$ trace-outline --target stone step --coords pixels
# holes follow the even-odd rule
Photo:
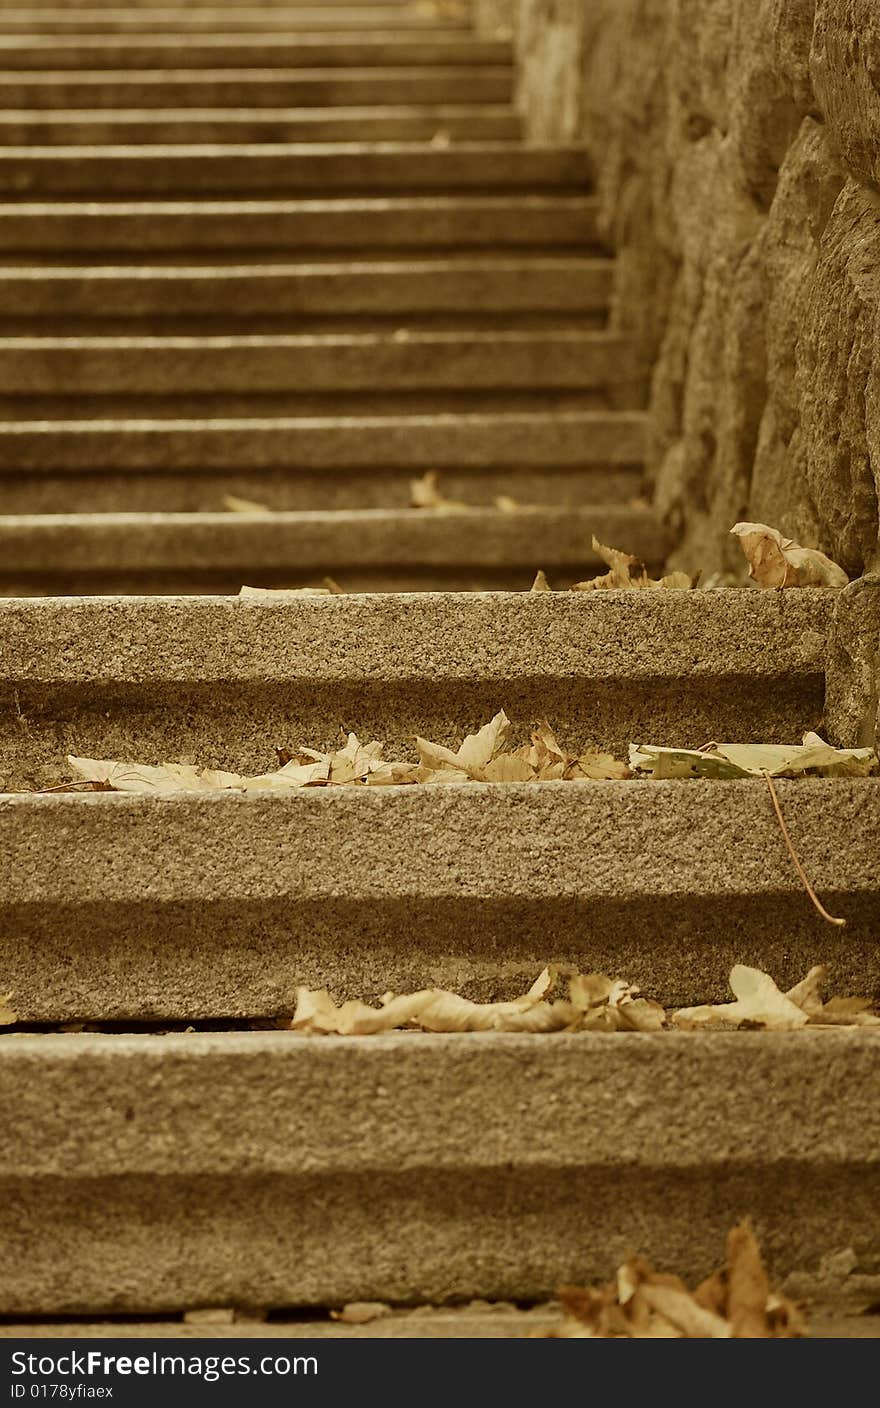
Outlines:
[[[281,142],[380,141],[409,142],[432,139],[509,140],[520,135],[521,121],[513,109],[502,104],[458,105],[377,107],[173,110],[144,109],[128,111],[0,112],[0,144],[8,146],[151,144],[196,144]]]
[[[630,741],[697,746],[712,739],[793,741],[822,722],[826,643],[835,605],[834,592],[785,593],[732,590],[701,592],[471,594],[308,598],[278,604],[223,598],[0,601],[0,680],[9,705],[0,716],[1,774],[9,787],[44,787],[59,781],[66,753],[154,762],[189,757],[206,765],[260,774],[272,763],[275,743],[331,744],[342,725],[410,757],[416,733],[448,745],[504,708],[522,728],[547,715],[567,745],[593,740],[621,754]]]
[[[453,66],[435,63],[421,67],[391,66],[388,57],[382,68],[278,68],[197,69],[93,71],[0,72],[0,109],[150,109],[226,107],[230,108],[455,103],[510,103],[513,92],[513,69],[510,65],[460,64]]]
[[[411,67],[417,79],[420,66],[489,66],[510,64],[512,57],[511,43],[430,27],[416,34],[396,30],[372,31],[354,35],[343,33],[197,33],[187,36],[185,55],[187,68],[213,70],[330,68]],[[180,33],[140,35],[18,35],[3,33],[0,25],[0,69],[6,73],[98,71],[178,70],[181,59]]]
[[[405,318],[409,324],[420,318],[465,315],[472,321],[482,315],[539,313],[577,315],[604,313],[611,294],[613,261],[587,257],[511,258],[485,257],[305,264],[261,264],[52,268],[0,268],[0,332],[11,322],[33,324],[34,332],[49,328],[57,332],[72,324],[101,321],[122,326],[150,320],[161,333],[164,325],[190,319],[213,321],[228,330],[228,323],[285,320],[294,325],[316,318]]]
[[[228,4],[162,6],[154,2],[121,8],[117,4],[95,5],[89,3],[81,8],[65,7],[4,7],[0,12],[0,34],[43,35],[160,34],[179,33],[229,34],[238,32],[307,31],[318,33],[333,31],[436,29],[451,31],[468,27],[470,20],[465,5],[436,8],[416,3],[392,4],[362,4],[254,5],[238,0]]]
[[[756,1033],[537,1036],[411,1036],[315,1040],[277,1033],[150,1036],[29,1036],[0,1040],[3,1103],[17,1112],[0,1148],[10,1277],[3,1279],[0,1308],[5,1316],[170,1312],[201,1305],[316,1306],[366,1299],[408,1303],[473,1297],[547,1299],[560,1283],[604,1281],[638,1244],[661,1266],[696,1280],[717,1264],[724,1230],[748,1208],[776,1279],[851,1245],[860,1264],[874,1265],[872,1234],[880,1131],[865,1094],[880,1078],[880,1040],[874,1032]]]
[[[515,412],[421,415],[411,414],[188,421],[0,421],[0,492],[6,513],[107,512],[124,503],[131,512],[208,511],[222,508],[225,494],[258,501],[275,510],[408,506],[411,477],[440,468],[442,493],[478,506],[504,492],[524,504],[536,501],[554,506],[623,502],[635,499],[643,489],[644,417],[638,413],[588,412]]]
[[[770,971],[783,988],[796,984],[814,962],[829,965],[829,991],[877,997],[880,987],[876,837],[880,819],[880,786],[876,778],[778,783],[779,802],[818,893],[847,926],[843,934],[818,918],[791,863],[764,782],[565,782],[315,789],[290,794],[36,795],[0,796],[5,878],[0,910],[0,970],[14,1010],[26,1022],[266,1019],[292,1013],[297,984],[329,988],[339,1000],[440,985],[482,1000],[520,996],[548,961],[621,976],[668,1005],[729,1000],[728,974],[737,961]],[[182,735],[185,720],[203,707],[206,687],[169,690],[144,706],[145,685],[99,689],[81,678],[77,686],[54,689],[41,713],[24,702],[9,727],[30,727],[46,741],[39,770],[55,780],[72,776],[63,751],[102,734],[128,741],[110,754],[132,762],[199,753],[196,737],[163,751],[155,736],[159,707],[184,713],[166,732]],[[292,703],[307,692],[297,680],[279,734],[265,727],[267,687],[239,696],[266,767],[276,766],[271,744],[310,735]],[[375,714],[393,693],[385,681],[361,685]],[[448,689],[447,713],[463,710],[467,687]],[[111,722],[94,718],[99,694],[116,710]],[[228,741],[213,737],[209,753],[232,754]],[[342,684],[336,720],[352,697]],[[687,701],[678,710],[679,730],[693,708]],[[276,685],[272,713],[285,710]],[[596,729],[587,716],[575,734]]]
[[[524,149],[512,143],[464,143],[448,148],[392,142],[371,144],[343,143],[200,145],[8,148],[0,149],[0,191],[4,194],[98,195],[247,194],[277,195],[283,191],[304,194],[447,191],[477,187],[502,192],[507,188],[538,191],[556,188],[586,188],[590,169],[584,152],[570,148]]]
[[[365,251],[404,249],[492,250],[567,247],[580,254],[597,244],[597,203],[591,196],[550,194],[540,195],[471,193],[464,195],[387,196],[378,198],[291,200],[110,201],[0,204],[0,248],[7,259],[18,251],[87,259],[91,253],[179,255],[183,251],[239,257],[243,251],[316,251],[331,255],[343,249],[363,257]]]
[[[661,563],[669,544],[649,511],[622,506],[596,507],[525,508],[512,514],[491,508],[444,516],[411,509],[337,509],[273,514],[171,513],[46,514],[0,517],[0,590],[7,595],[210,592],[235,594],[241,585],[300,586],[307,576],[340,575],[350,591],[474,590],[479,587],[527,590],[541,566],[562,584],[606,570],[590,547],[591,533],[626,544],[653,564]]]
[[[617,387],[621,393],[634,379],[628,341],[612,334],[587,330],[553,330],[489,331],[482,325],[478,331],[411,330],[336,334],[173,337],[0,337],[0,383],[4,396],[70,394],[93,397],[144,396],[146,412],[150,396],[212,396],[304,392],[425,391],[465,388],[581,389]]]

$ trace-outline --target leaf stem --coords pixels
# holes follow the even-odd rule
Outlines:
[[[818,912],[828,923],[837,926],[845,926],[846,919],[832,916],[825,908],[816,894],[798,856],[784,819],[776,790],[770,774],[764,770],[763,775],[767,784],[776,816],[785,842],[795,868],[811,901]]]

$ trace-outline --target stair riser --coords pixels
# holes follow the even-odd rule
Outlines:
[[[90,115],[64,113],[47,120],[36,120],[32,114],[0,116],[0,142],[6,145],[77,145],[247,142],[428,141],[439,135],[468,140],[512,140],[520,135],[521,122],[516,113],[502,105],[466,108],[463,104],[459,111],[406,109],[337,109],[332,115],[316,109],[229,111],[212,110],[179,115],[145,111],[131,114],[105,113]]]
[[[6,195],[99,193],[103,196],[132,194],[219,193],[347,192],[406,191],[475,187],[480,189],[576,187],[587,188],[589,172],[586,158],[578,152],[524,152],[516,148],[456,148],[420,150],[403,145],[398,150],[354,146],[278,145],[221,148],[145,147],[7,149],[0,152],[0,192]]]
[[[416,35],[387,32],[352,37],[344,35],[310,36],[189,35],[182,56],[180,36],[67,38],[0,35],[0,69],[6,72],[151,71],[180,68],[182,59],[188,69],[357,68],[396,66],[414,68],[417,82],[420,68],[440,65],[486,67],[510,64],[512,47],[505,41],[479,40],[469,35],[446,34],[432,27]]]
[[[457,17],[451,9],[437,15],[411,4],[394,5],[326,6],[249,6],[239,1],[226,7],[212,5],[169,8],[154,4],[126,8],[84,6],[81,10],[45,8],[4,9],[0,14],[0,33],[7,35],[84,35],[198,33],[219,34],[278,31],[287,33],[301,30],[314,32],[380,30],[430,30],[451,31],[467,28],[469,21],[464,5]]]
[[[510,103],[513,92],[513,70],[508,67],[427,67],[415,77],[407,68],[357,70],[252,70],[159,72],[134,74],[127,72],[85,73],[59,72],[0,76],[0,109],[72,109],[163,108],[337,106],[369,104]]]
[[[624,508],[550,509],[499,515],[493,510],[446,517],[408,512],[378,512],[370,516],[332,510],[304,517],[265,517],[236,514],[129,516],[66,518],[56,513],[44,518],[0,518],[0,589],[9,595],[90,594],[188,591],[236,594],[242,583],[301,586],[309,574],[320,580],[325,573],[341,577],[348,591],[441,590],[455,582],[468,591],[482,586],[527,591],[540,565],[553,574],[560,586],[604,568],[588,546],[593,531],[612,541],[625,541],[650,564],[662,564],[669,542],[649,514]]]
[[[63,393],[105,397],[132,395],[165,396],[329,392],[450,390],[460,388],[585,389],[625,385],[631,378],[627,365],[629,347],[622,339],[587,332],[580,334],[467,335],[415,333],[405,339],[370,334],[330,337],[55,339],[0,338],[0,385],[5,396]]]
[[[411,506],[410,474],[421,470],[377,468],[365,472],[332,465],[327,469],[305,470],[297,468],[251,472],[245,468],[186,474],[178,469],[154,472],[44,473],[0,478],[0,497],[5,515],[116,513],[121,502],[130,513],[215,513],[225,508],[226,495],[253,501],[275,511],[343,511],[355,509],[405,509]],[[468,470],[457,467],[441,470],[444,494],[477,507],[491,505],[498,494],[510,495],[521,504],[538,503],[556,509],[601,505],[594,513],[594,522],[607,521],[607,506],[635,501],[644,489],[644,474],[635,462],[631,465],[594,465],[571,470],[506,468]],[[632,527],[623,519],[620,526],[630,547]],[[584,544],[582,561],[591,555]]]
[[[7,205],[0,207],[0,248],[7,257],[19,250],[85,256],[88,252],[197,251],[201,253],[253,250],[363,251],[396,248],[504,249],[525,246],[552,248],[555,244],[588,250],[597,244],[596,203],[588,197],[470,198],[429,197],[351,201],[154,203],[115,205]]]
[[[172,470],[177,474],[218,475],[231,471],[251,476],[249,497],[257,498],[253,487],[272,471],[283,471],[288,480],[308,471],[329,478],[346,468],[356,475],[392,470],[402,474],[452,466],[461,470],[504,473],[507,466],[528,475],[548,467],[568,470],[641,464],[645,448],[645,419],[638,413],[506,414],[370,417],[249,419],[206,421],[136,421],[0,422],[0,472],[5,476],[57,474],[62,477],[118,471],[151,476]]]
[[[5,1315],[180,1310],[197,1305],[339,1305],[350,1300],[545,1299],[563,1282],[605,1280],[637,1243],[665,1267],[696,1281],[718,1262],[724,1230],[748,1207],[776,1278],[850,1245],[862,1265],[873,1265],[872,1218],[878,1135],[861,1094],[877,1082],[880,1042],[838,1034],[794,1044],[782,1037],[733,1033],[703,1042],[667,1034],[651,1038],[404,1038],[395,1042],[312,1042],[281,1035],[232,1038],[33,1038],[5,1044],[0,1077],[18,1115],[4,1143],[7,1266],[0,1301]],[[584,1119],[583,1101],[564,1094],[588,1089],[594,1118]]]
[[[57,336],[66,324],[96,320],[136,325],[142,319],[159,323],[194,318],[222,323],[259,317],[265,321],[348,316],[403,317],[468,315],[472,322],[482,314],[551,313],[557,315],[603,314],[611,294],[613,266],[608,260],[544,263],[532,261],[504,266],[488,262],[468,268],[455,263],[335,265],[301,268],[245,267],[170,269],[140,267],[135,270],[60,270],[0,271],[0,331],[6,322],[27,323]]]
[[[20,1018],[31,1021],[262,1018],[292,1012],[297,984],[330,988],[339,999],[440,985],[482,999],[519,996],[548,961],[623,976],[668,1005],[727,1000],[727,975],[737,961],[768,969],[784,988],[799,981],[810,963],[827,962],[833,991],[880,994],[875,841],[880,818],[880,784],[835,782],[779,785],[782,804],[819,894],[847,921],[846,942],[817,918],[795,874],[763,783],[615,783],[303,792],[287,798],[195,798],[45,797],[0,800],[0,834],[10,870],[0,910],[0,967]],[[286,699],[291,712],[303,698],[292,690]]]
[[[147,761],[195,758],[205,765],[259,773],[271,764],[275,742],[331,744],[341,724],[411,757],[415,734],[453,743],[503,707],[523,727],[546,715],[572,747],[592,739],[621,753],[631,740],[697,746],[711,739],[797,741],[804,730],[818,726],[823,708],[825,642],[833,603],[819,592],[779,610],[776,596],[744,592],[734,604],[721,593],[602,594],[314,599],[273,606],[230,600],[0,603],[0,670],[8,703],[3,715],[3,771],[8,787],[50,786],[59,781],[66,753]]]

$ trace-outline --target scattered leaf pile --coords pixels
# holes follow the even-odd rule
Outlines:
[[[818,550],[805,548],[786,538],[777,530],[765,524],[740,522],[730,532],[739,538],[741,547],[749,565],[749,576],[762,588],[843,588],[848,584],[849,578],[838,565]]]
[[[872,748],[835,749],[815,733],[806,733],[802,745],[710,744],[697,750],[667,748],[650,745],[631,745],[630,750],[630,766],[634,773],[648,773],[656,780],[696,778],[737,779],[753,777],[790,778],[812,774],[828,777],[839,776],[867,776],[877,766],[877,755]]]
[[[735,1002],[667,1011],[626,981],[595,973],[569,975],[567,997],[555,996],[564,971],[548,965],[525,995],[512,1001],[477,1003],[436,987],[405,995],[385,994],[378,1008],[353,999],[337,1006],[327,990],[300,987],[290,1029],[312,1035],[368,1036],[399,1029],[441,1033],[472,1032],[655,1032],[664,1030],[753,1029],[792,1031],[807,1026],[880,1026],[880,1018],[872,1014],[870,1000],[859,998],[820,998],[827,969],[817,965],[792,990],[783,994],[767,973],[737,964],[731,972],[730,983]]]
[[[439,478],[437,471],[428,471],[423,476],[410,480],[411,507],[440,515],[473,512],[477,506],[460,501],[448,498],[441,492]],[[522,506],[514,498],[506,494],[498,494],[493,500],[493,506],[503,513],[516,513]]]
[[[460,784],[478,782],[623,779],[630,776],[627,765],[594,748],[577,755],[564,750],[545,721],[533,732],[531,743],[514,751],[504,751],[511,724],[503,710],[474,735],[467,736],[457,751],[418,737],[416,741],[420,763],[384,759],[384,745],[377,741],[364,744],[352,733],[339,749],[328,753],[306,748],[280,754],[283,766],[273,772],[250,777],[220,770],[202,770],[187,764],[142,765],[69,756],[68,761],[80,781],[75,787],[136,793],[233,790],[291,790],[319,786],[429,784]]]
[[[558,1293],[567,1318],[559,1328],[534,1332],[534,1338],[795,1338],[808,1332],[797,1305],[772,1290],[750,1222],[745,1220],[731,1230],[727,1238],[726,1263],[692,1291],[678,1276],[656,1272],[644,1257],[633,1257],[621,1266],[614,1281],[597,1289],[564,1285]]]
[[[222,770],[201,770],[189,764],[170,763],[154,766],[68,756],[68,762],[80,780],[71,787],[130,792],[293,790],[314,786],[488,783],[626,779],[638,774],[657,780],[694,778],[727,779],[821,776],[866,776],[877,767],[877,754],[871,749],[836,749],[811,732],[805,735],[803,745],[710,744],[696,750],[664,748],[648,744],[631,745],[629,765],[592,746],[577,754],[563,747],[545,720],[531,734],[531,742],[515,750],[506,749],[511,723],[503,710],[474,734],[467,736],[457,750],[417,737],[418,763],[386,759],[382,742],[363,743],[351,732],[338,749],[327,752],[306,748],[278,753],[282,766],[272,772],[250,777]]]

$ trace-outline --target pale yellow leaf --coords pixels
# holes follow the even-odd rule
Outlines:
[[[690,1293],[667,1286],[644,1283],[640,1288],[640,1292],[652,1309],[678,1330],[683,1338],[731,1338],[733,1328],[726,1320],[699,1305]]]
[[[227,511],[240,514],[248,514],[264,516],[271,515],[274,511],[265,504],[227,493],[223,498],[224,507]]]
[[[677,1010],[670,1015],[673,1025],[687,1029],[693,1029],[707,1026],[749,1023],[773,1030],[796,1030],[806,1025],[808,1017],[806,1012],[782,992],[768,975],[760,970],[736,964],[731,972],[729,982],[736,1000],[727,1004],[712,1004]]]
[[[469,505],[443,496],[439,487],[439,477],[436,471],[428,471],[422,477],[410,480],[411,504],[413,508],[431,511],[438,514],[458,513],[468,511]]]
[[[545,572],[539,569],[530,590],[532,592],[551,592],[552,590]]]
[[[818,587],[841,588],[848,584],[849,578],[838,565],[816,549],[804,548],[783,536],[779,531],[765,524],[740,522],[731,529],[731,533],[739,538],[741,547],[749,565],[749,576],[760,586],[766,588]]]
[[[246,586],[242,586],[239,593],[240,598],[247,599],[280,602],[310,597],[320,597],[339,594],[327,586],[290,589],[270,589]]]

